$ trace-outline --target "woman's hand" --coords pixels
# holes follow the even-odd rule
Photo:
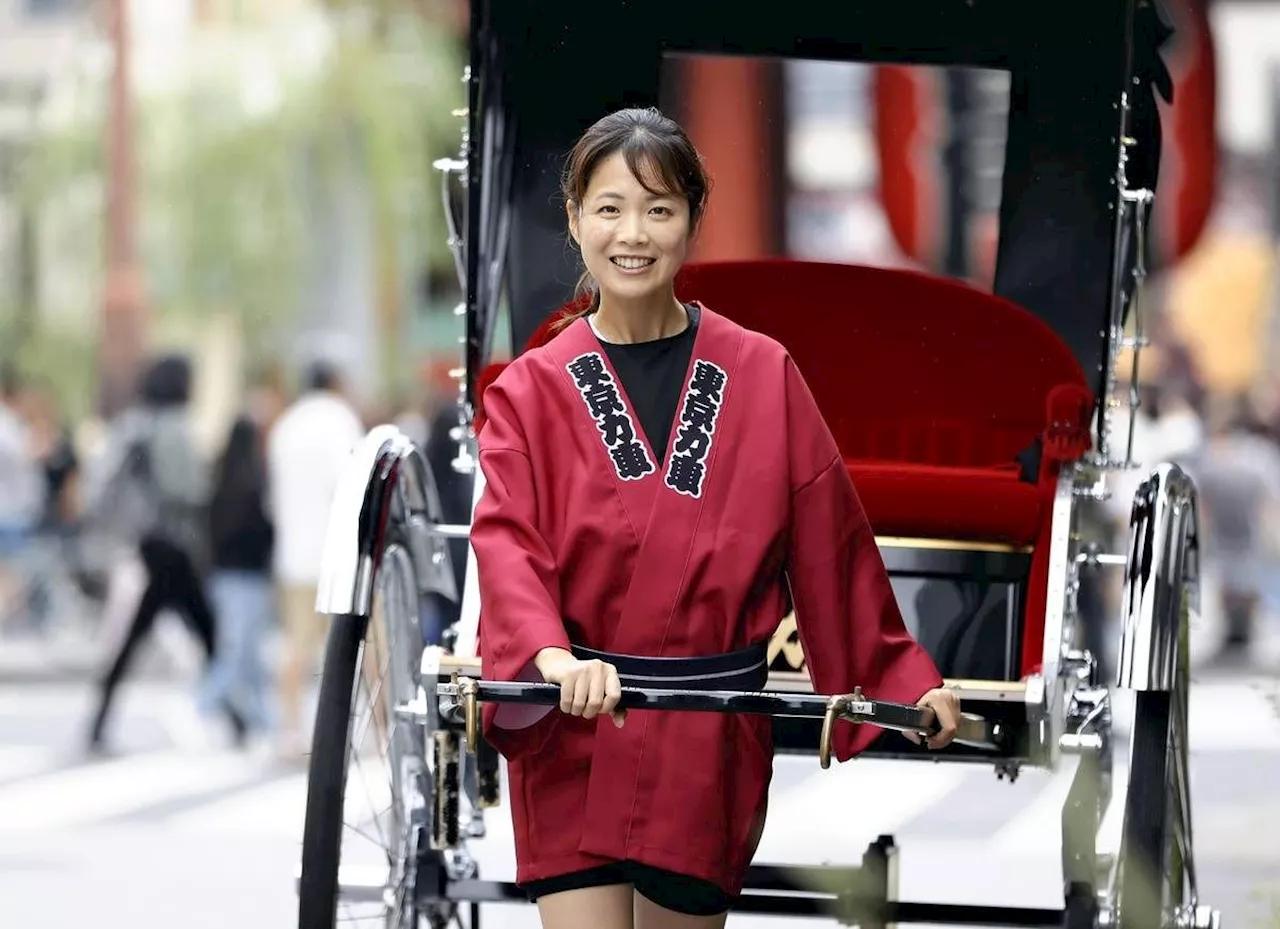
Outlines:
[[[933,710],[940,728],[939,732],[929,738],[927,744],[930,749],[939,749],[950,743],[956,735],[960,719],[960,702],[954,691],[947,688],[936,688],[925,693],[917,702],[917,706],[926,707]],[[921,744],[921,736],[916,733],[908,732],[903,735],[917,745]]]
[[[627,711],[615,709],[621,695],[621,685],[616,669],[613,665],[597,660],[580,661],[569,651],[556,647],[539,650],[534,660],[535,665],[546,682],[561,685],[560,710],[567,714],[590,719],[602,714],[608,714],[619,729],[624,723]]]

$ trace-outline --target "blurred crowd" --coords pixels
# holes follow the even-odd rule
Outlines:
[[[84,725],[85,748],[95,754],[111,750],[111,711],[118,689],[165,644],[156,642],[158,629],[181,629],[199,662],[192,717],[209,738],[300,762],[309,748],[309,697],[323,652],[327,622],[315,612],[316,591],[330,503],[351,450],[374,422],[395,421],[427,451],[449,518],[466,520],[471,491],[451,465],[457,449],[457,414],[451,404],[407,403],[402,409],[362,410],[348,394],[341,369],[323,360],[309,364],[290,393],[277,375],[255,383],[213,457],[200,453],[191,415],[192,363],[183,355],[165,355],[152,361],[140,379],[134,404],[105,425],[97,442],[75,441],[48,385],[5,372],[0,410],[0,651],[26,636],[54,649],[90,642],[96,705]],[[438,638],[450,604],[440,602],[425,632]]]
[[[1133,460],[1144,466],[1166,461],[1176,463],[1193,478],[1198,493],[1201,534],[1201,615],[1213,616],[1216,640],[1214,653],[1198,656],[1202,662],[1235,665],[1258,657],[1252,651],[1269,619],[1280,613],[1280,379],[1261,390],[1230,392],[1209,388],[1197,371],[1193,354],[1184,346],[1172,344],[1157,350],[1154,375],[1139,385],[1140,406],[1133,421]],[[1113,494],[1103,512],[1118,551],[1124,551],[1133,495],[1149,471],[1144,467],[1112,477]],[[1128,439],[1121,429],[1119,440]]]

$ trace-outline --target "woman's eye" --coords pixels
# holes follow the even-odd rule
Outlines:
[[[670,215],[672,212],[670,208],[664,206],[661,206],[653,208],[653,212],[657,213],[660,215]]]
[[[605,205],[600,208],[600,212],[605,213],[613,212],[617,212],[617,207],[610,205]]]

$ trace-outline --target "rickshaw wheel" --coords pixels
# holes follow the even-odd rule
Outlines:
[[[1187,748],[1189,676],[1188,593],[1184,587],[1181,593],[1178,644],[1173,685],[1169,691],[1139,691],[1135,695],[1125,812],[1116,880],[1115,929],[1161,929],[1178,924],[1188,892],[1190,837],[1189,761]]]
[[[395,707],[416,697],[422,641],[418,620],[418,597],[412,560],[406,549],[393,539],[379,561],[371,616],[337,615],[332,618],[322,673],[309,770],[299,885],[299,929],[321,929],[362,924],[387,929],[418,929],[420,917],[416,887],[426,796],[424,735],[420,725],[396,718]],[[353,788],[370,792],[371,823],[354,826],[347,818],[360,809],[347,794]],[[370,855],[367,845],[378,846],[378,853]],[[381,763],[381,771],[366,762]]]

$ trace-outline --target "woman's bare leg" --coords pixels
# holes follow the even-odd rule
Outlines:
[[[635,929],[724,929],[728,912],[712,916],[695,916],[679,913],[665,908],[636,893],[634,899]]]
[[[569,890],[538,897],[537,906],[543,929],[633,929],[633,899],[636,895],[631,884],[617,884]]]

